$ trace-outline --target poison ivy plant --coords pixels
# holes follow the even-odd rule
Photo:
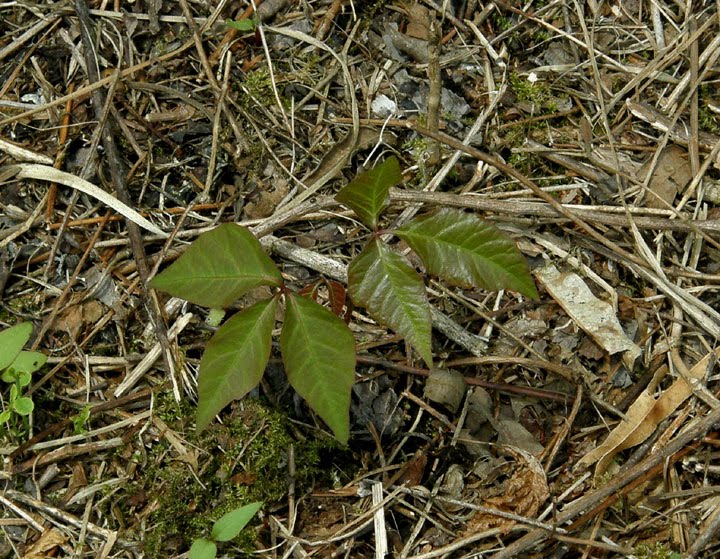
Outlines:
[[[21,323],[0,332],[0,379],[10,385],[7,401],[3,400],[0,412],[0,424],[6,424],[6,432],[14,434],[20,434],[18,423],[22,421],[26,422],[28,416],[34,411],[34,403],[30,397],[22,395],[23,389],[31,383],[33,373],[40,369],[45,363],[47,358],[44,354],[33,351],[27,351],[22,349],[28,341],[32,332],[32,325],[28,323]]]
[[[265,285],[278,287],[283,285],[282,276],[270,257],[264,252],[256,238],[245,228],[229,224],[225,224],[200,236],[175,263],[162,273],[153,278],[151,286],[199,305],[215,308],[225,308],[254,288]]]
[[[432,362],[431,335],[431,316],[424,283],[407,260],[393,251],[378,238],[374,238],[348,268],[348,291],[355,304],[365,307],[374,318],[388,326],[403,336],[418,352],[427,363]]]
[[[243,529],[262,506],[263,502],[255,502],[250,504],[228,512],[214,523],[209,540],[205,538],[200,538],[194,541],[189,552],[189,559],[215,559],[217,552],[217,547],[216,542],[225,542],[234,539]]]
[[[234,315],[220,327],[209,341],[200,363],[198,386],[197,428],[202,431],[229,402],[243,397],[259,383],[270,356],[273,330],[280,299],[285,299],[285,314],[280,341],[281,353],[290,384],[328,425],[338,440],[344,443],[348,441],[350,393],[354,378],[355,362],[354,338],[345,323],[315,301],[297,296],[285,285],[280,272],[253,235],[246,229],[234,224],[224,224],[198,238],[178,260],[151,281],[151,286],[192,302],[214,308],[226,307],[253,288],[266,285],[277,289],[275,295]]]
[[[226,308],[253,288],[266,285],[275,290],[271,297],[233,315],[212,336],[201,359],[198,386],[197,428],[201,431],[231,401],[243,397],[260,382],[271,353],[272,335],[279,309],[285,308],[279,347],[289,382],[344,444],[349,439],[349,406],[355,366],[354,337],[340,317],[346,292],[335,282],[327,282],[332,312],[314,300],[315,287],[295,293],[286,285],[278,269],[249,230],[233,224],[225,224],[199,237],[175,263],[153,279],[150,286],[212,309]],[[392,231],[379,228],[380,215],[389,202],[389,189],[403,181],[398,161],[393,157],[358,177],[339,192],[335,199],[352,209],[373,234],[365,249],[348,265],[348,294],[355,305],[364,307],[376,321],[398,332],[431,368],[432,364],[431,309],[423,279],[405,257],[397,253],[382,237],[390,232],[406,242],[421,259],[427,271],[454,285],[494,290],[511,289],[534,299],[538,296],[526,262],[512,240],[473,214],[447,209],[419,217]]]
[[[340,191],[335,197],[337,201],[351,208],[357,215],[361,221],[371,229],[375,228],[380,214],[389,201],[389,188],[402,182],[402,176],[399,164],[395,157],[391,157],[382,164],[360,175]]]
[[[197,412],[197,426],[199,430],[204,429],[219,411],[232,401],[243,397],[260,382],[271,352],[272,334],[278,302],[278,296],[258,303],[234,315],[216,333],[207,345],[200,364],[200,371],[215,371],[215,374],[203,374],[199,377],[198,392],[200,405]],[[205,402],[213,402],[214,406],[207,406]]]
[[[431,311],[422,277],[415,270],[407,259],[395,252],[380,237],[392,233],[406,242],[421,259],[427,271],[449,283],[464,287],[477,287],[489,290],[511,289],[531,298],[537,298],[537,292],[526,261],[513,242],[498,230],[475,215],[454,209],[443,209],[415,219],[393,231],[378,229],[378,217],[389,200],[389,189],[401,182],[399,163],[392,157],[367,173],[354,180],[337,194],[336,200],[350,207],[373,233],[367,246],[348,267],[348,291],[353,302],[366,309],[375,320],[401,334],[431,368],[432,366],[431,335]]]
[[[353,334],[343,321],[335,315],[310,299],[288,293],[283,328],[280,338],[280,346],[289,382],[331,428],[340,441],[345,442],[349,439],[349,412],[351,391],[354,379],[355,357]]]

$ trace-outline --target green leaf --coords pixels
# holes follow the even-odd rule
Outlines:
[[[32,324],[28,323],[21,323],[0,332],[0,370],[4,369],[11,365],[17,356],[29,339],[32,332]]]
[[[389,198],[389,189],[402,181],[402,173],[397,159],[393,156],[378,165],[371,170],[361,174],[339,191],[335,198],[339,202],[351,208],[363,223],[371,229],[376,227],[379,214],[387,203]]]
[[[259,383],[270,356],[273,329],[278,300],[277,296],[258,303],[231,317],[213,336],[208,343],[201,360],[198,384],[197,431],[202,431],[225,406],[232,401],[243,397]]]
[[[213,559],[216,557],[217,547],[215,543],[203,538],[199,538],[193,542],[189,554],[189,559]]]
[[[74,428],[74,434],[80,434],[86,432],[89,419],[90,419],[92,406],[88,404],[76,415],[70,418],[73,424]]]
[[[12,413],[9,409],[0,413],[0,423],[7,423],[10,419],[12,417]]]
[[[355,360],[355,348],[353,334],[341,319],[314,301],[289,293],[286,298],[286,309],[280,343],[283,360],[289,382],[331,429],[338,440],[345,445],[349,437],[349,412],[351,391],[354,380]]]
[[[31,414],[34,408],[34,404],[32,400],[28,397],[21,397],[16,399],[11,403],[12,407],[16,413],[22,416],[27,416]]]
[[[199,305],[218,308],[225,308],[252,289],[262,285],[280,286],[283,282],[280,272],[270,258],[263,250],[259,242],[246,228],[233,224],[224,224],[198,237],[179,259],[150,282],[151,287],[165,291],[174,296],[182,298]]]
[[[444,209],[436,213],[415,219],[396,230],[395,234],[406,242],[422,259],[428,271],[451,283],[467,287],[474,286],[489,290],[510,289],[534,299],[539,297],[526,260],[513,241],[493,226],[485,222],[475,215],[452,209]]]
[[[374,239],[362,253],[355,258],[348,268],[348,290],[353,301],[356,305],[365,307],[373,318],[403,336],[412,347],[416,349],[428,366],[432,368],[431,327],[431,313],[423,281],[406,259],[392,251],[389,247],[378,239]]]
[[[20,388],[28,386],[31,382],[32,378],[30,373],[22,371],[15,371],[16,381],[15,381]],[[11,368],[12,371],[12,365]]]
[[[21,351],[17,356],[10,366],[17,373],[22,373],[29,375],[40,369],[47,362],[47,356],[39,352],[31,351]]]
[[[224,309],[212,308],[209,311],[205,321],[209,326],[215,327],[219,326],[226,313]]]
[[[235,29],[239,31],[246,32],[252,31],[255,29],[256,25],[255,21],[251,19],[242,19],[236,20],[226,19],[225,23],[229,28]]]
[[[216,541],[229,541],[236,537],[263,505],[263,502],[255,502],[229,512],[222,516],[213,526],[211,537]]]

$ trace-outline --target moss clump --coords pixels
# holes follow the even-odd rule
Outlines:
[[[432,145],[432,141],[423,137],[417,136],[404,143],[403,148],[411,154],[414,162],[417,166],[419,171],[416,175],[417,185],[418,188],[425,184],[430,179],[429,175],[427,163],[430,156],[430,152]],[[424,115],[418,118],[418,122],[425,126]],[[411,185],[415,186],[412,182]]]
[[[720,116],[712,111],[706,106],[701,106],[699,110],[699,125],[702,130],[714,134],[720,133]]]
[[[552,98],[552,93],[549,86],[541,80],[533,81],[517,73],[513,73],[510,77],[510,84],[519,101],[532,103],[539,108],[546,108],[552,112],[553,108],[547,104],[551,104]]]
[[[240,101],[244,108],[249,109],[256,103],[264,107],[271,107],[275,102],[272,80],[269,71],[265,68],[259,68],[246,74],[242,83],[242,87],[244,95],[240,96]]]
[[[175,554],[188,550],[194,539],[209,535],[213,523],[225,513],[254,501],[265,502],[265,510],[286,497],[288,484],[288,450],[293,445],[296,465],[295,482],[299,492],[316,482],[328,484],[332,482],[333,469],[322,459],[342,452],[334,439],[297,441],[290,435],[288,418],[255,400],[245,400],[228,414],[223,424],[213,424],[199,436],[193,432],[185,435],[186,447],[202,449],[198,459],[198,471],[194,473],[189,465],[176,459],[171,448],[163,441],[153,449],[144,480],[144,492],[156,497],[146,525],[145,550],[148,557],[168,557],[168,545]],[[181,432],[187,427],[194,412],[188,413],[172,401],[166,406],[159,405],[159,412],[171,426]],[[250,527],[230,544],[236,546],[231,556],[240,557],[252,550],[258,534]]]
[[[640,559],[681,559],[681,554],[674,552],[661,542],[657,542],[653,545],[641,544],[635,548],[635,555]]]

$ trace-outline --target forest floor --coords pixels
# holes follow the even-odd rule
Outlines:
[[[221,557],[666,558],[720,556],[720,372],[716,366],[720,333],[720,15],[717,2],[588,1],[278,0],[245,0],[108,2],[0,2],[0,330],[27,321],[34,327],[27,347],[48,356],[28,385],[5,373],[0,383],[1,411],[9,411],[0,431],[0,557],[182,557],[224,512],[261,500],[263,508],[237,538],[218,546]],[[212,331],[207,310],[152,290],[146,284],[202,233],[225,221],[250,227],[297,290],[324,279],[343,282],[348,261],[362,249],[367,234],[332,195],[355,176],[393,154],[404,176],[382,218],[389,224],[451,205],[480,215],[513,238],[528,261],[540,298],[455,287],[425,276],[433,312],[433,357],[445,378],[430,370],[402,339],[351,307],[358,359],[350,412],[351,442],[343,447],[288,385],[277,346],[258,389],[232,404],[201,434],[194,429],[198,364]],[[33,399],[33,413],[23,416],[12,404],[20,397]],[[421,271],[421,264],[402,242],[390,241]],[[253,293],[229,312],[252,303]]]

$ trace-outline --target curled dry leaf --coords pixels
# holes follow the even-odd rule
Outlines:
[[[421,484],[424,475],[428,460],[427,454],[423,453],[422,451],[418,450],[401,468],[396,476],[395,484],[400,485],[404,484],[411,488]]]
[[[666,390],[658,397],[654,393],[658,380],[652,383],[648,387],[631,406],[626,414],[626,419],[621,421],[602,444],[582,458],[578,463],[588,466],[597,462],[595,477],[602,475],[614,456],[621,451],[641,443],[649,437],[659,424],[679,407],[693,392],[692,382],[701,380],[704,376],[711,359],[717,354],[709,353],[687,372],[687,376],[681,376]]]
[[[408,9],[408,18],[409,20],[407,25],[406,34],[410,37],[427,41],[429,34],[429,9],[418,3],[413,3]]]
[[[471,432],[475,432],[493,416],[493,403],[492,398],[486,390],[480,387],[474,387],[468,395],[468,408],[464,426]]]
[[[538,278],[545,286],[548,292],[582,330],[591,336],[595,342],[611,355],[623,351],[623,362],[628,369],[632,370],[634,362],[641,353],[640,348],[630,340],[624,332],[614,311],[610,304],[597,298],[588,287],[579,275],[572,273],[562,273],[551,263],[535,272]]]
[[[57,548],[65,544],[69,538],[56,528],[51,528],[44,531],[40,537],[30,548],[26,549],[24,555],[25,559],[40,559],[53,556]]]
[[[62,330],[67,332],[73,340],[77,339],[84,327],[91,324],[95,324],[106,312],[102,304],[97,301],[92,300],[74,304],[70,304],[65,307],[58,316],[51,330],[52,331]]]
[[[519,449],[506,446],[504,450],[515,458],[517,464],[513,474],[498,490],[498,494],[483,501],[483,506],[504,512],[535,519],[540,508],[550,495],[545,473],[539,461],[529,453]],[[464,533],[468,535],[494,528],[498,528],[504,533],[510,532],[516,521],[498,516],[484,511],[477,511],[469,520]]]

